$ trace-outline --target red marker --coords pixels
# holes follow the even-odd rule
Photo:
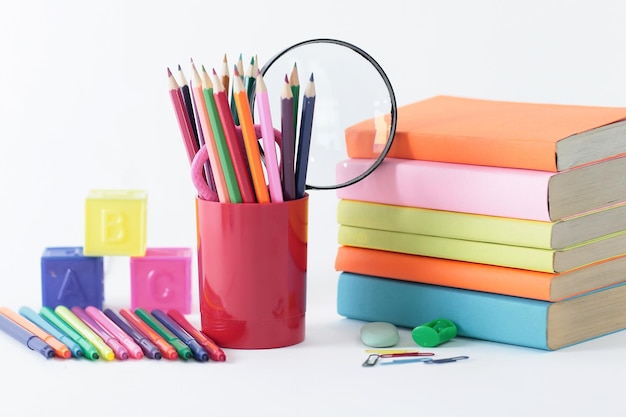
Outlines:
[[[178,310],[170,309],[167,313],[171,318],[193,337],[207,350],[211,359],[215,361],[226,361],[226,356],[220,347],[203,333],[197,329],[190,323],[187,320]]]
[[[133,327],[152,342],[159,350],[166,359],[174,360],[178,358],[178,354],[174,347],[172,346],[164,339],[144,322],[132,311],[126,308],[120,309],[120,313],[129,323]]]

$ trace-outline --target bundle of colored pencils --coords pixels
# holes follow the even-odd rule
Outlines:
[[[178,82],[168,67],[169,92],[190,164],[202,148],[206,150],[208,157],[204,167],[204,178],[209,190],[199,198],[226,203],[264,203],[288,201],[304,197],[316,94],[313,74],[311,74],[303,96],[298,130],[299,101],[300,89],[297,66],[294,62],[291,74],[284,76],[284,83],[280,96],[280,129],[274,128],[270,107],[270,97],[262,75],[258,68],[258,57],[253,57],[244,76],[241,54],[230,77],[227,56],[223,56],[220,74],[214,69],[209,73],[202,65],[199,70],[191,59],[192,80],[188,82],[179,64]],[[254,93],[259,121],[255,123],[250,98]]]

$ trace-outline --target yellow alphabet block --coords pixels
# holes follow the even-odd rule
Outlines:
[[[91,190],[87,197],[85,207],[85,239],[83,252],[87,256],[104,256],[108,255],[131,256],[143,256],[146,251],[147,217],[147,192],[139,190]]]

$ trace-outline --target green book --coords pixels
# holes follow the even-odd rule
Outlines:
[[[337,222],[342,225],[459,239],[547,249],[560,249],[579,244],[611,234],[626,230],[626,204],[621,204],[553,222],[531,220],[420,208],[341,199],[337,207]]]
[[[596,262],[626,254],[626,231],[622,231],[580,244],[557,250],[517,246],[417,234],[364,228],[339,224],[338,243],[343,245],[403,253],[471,262],[547,272],[563,272]]]

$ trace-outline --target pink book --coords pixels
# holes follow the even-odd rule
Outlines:
[[[621,157],[558,173],[543,171],[402,159],[386,158],[380,166],[362,180],[352,185],[337,190],[337,197],[345,199],[395,205],[544,221],[554,221],[604,207],[626,199],[626,190],[616,172],[626,172],[626,158]],[[347,181],[357,176],[373,164],[373,159],[348,159],[337,164],[336,175],[338,183]]]

